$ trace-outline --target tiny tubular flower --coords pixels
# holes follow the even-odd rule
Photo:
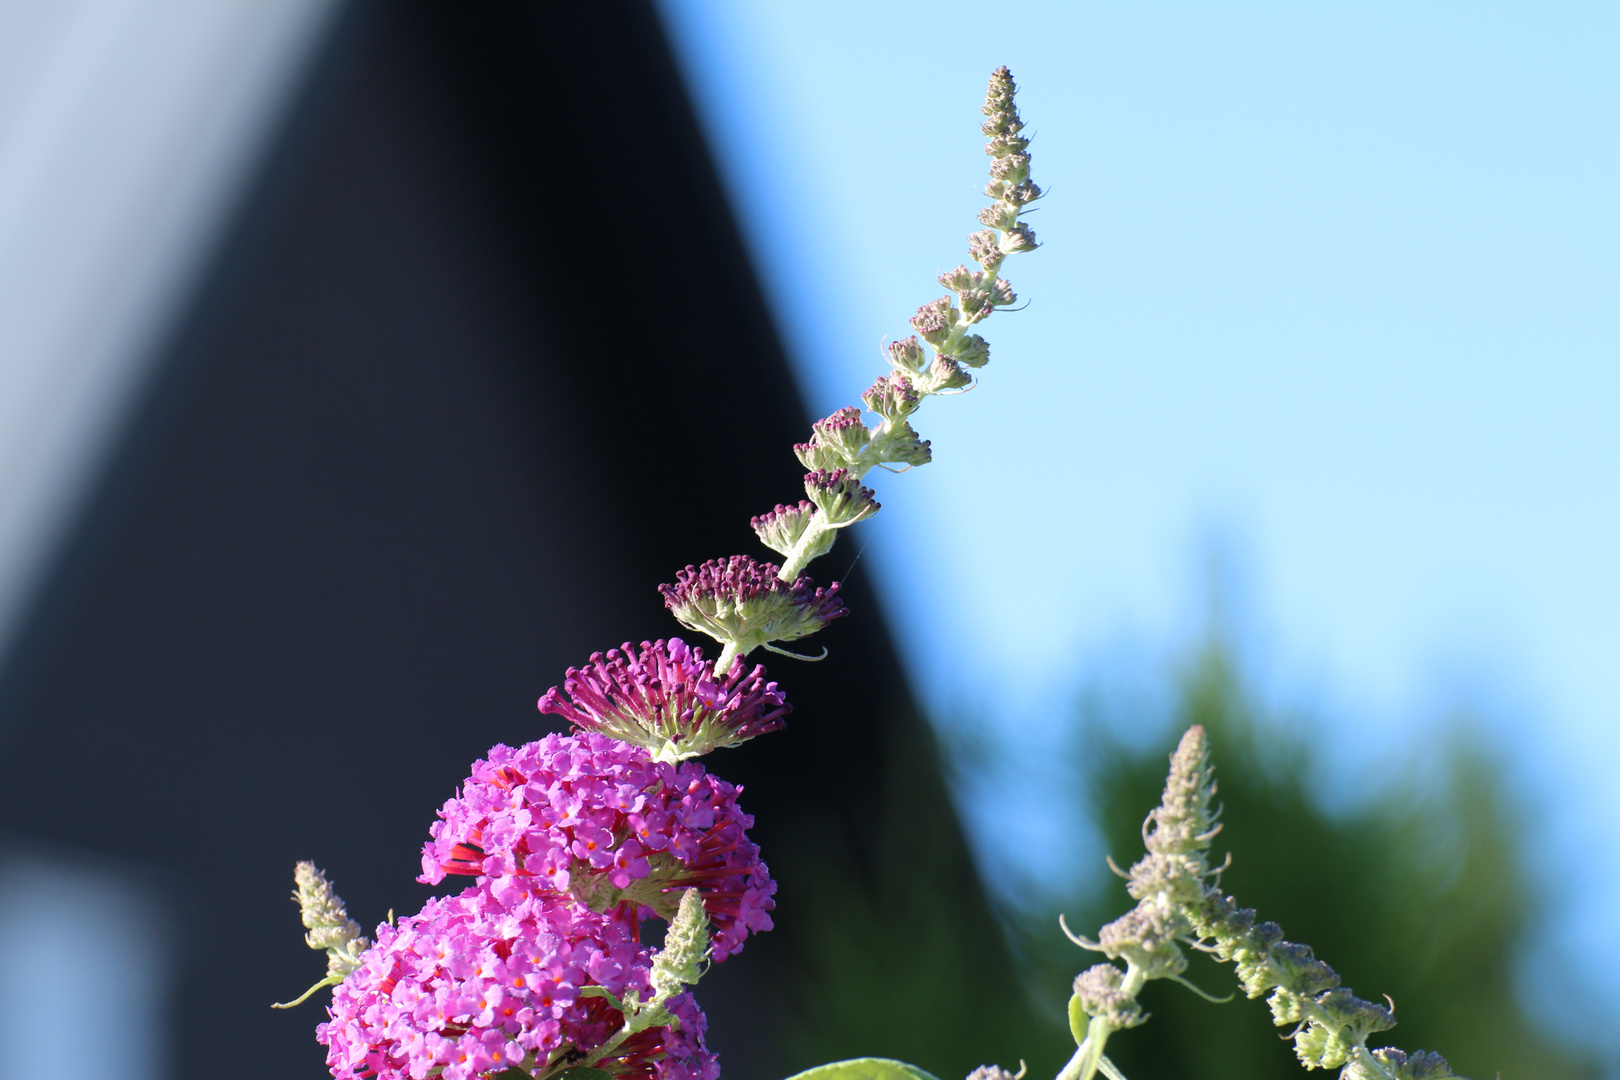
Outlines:
[[[699,649],[688,647],[680,638],[642,643],[639,649],[629,643],[606,653],[594,653],[585,667],[568,669],[561,689],[553,687],[539,700],[539,711],[562,716],[582,731],[595,731],[646,749],[658,760],[677,761],[743,742],[782,727],[791,708],[775,682],[767,682],[762,664],[749,668],[739,656],[728,672],[718,675]]]

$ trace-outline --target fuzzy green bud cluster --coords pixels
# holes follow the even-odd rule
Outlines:
[[[989,347],[983,337],[970,331],[997,309],[1013,305],[1017,298],[999,271],[1009,254],[1035,250],[1035,235],[1020,219],[1042,192],[1030,178],[1029,143],[1014,100],[1016,86],[1005,66],[992,74],[981,112],[986,118],[981,128],[992,163],[986,193],[993,201],[977,215],[985,228],[968,236],[968,252],[977,269],[962,265],[938,275],[947,295],[924,304],[909,321],[915,333],[886,346],[891,372],[877,380],[861,397],[877,422],[867,426],[859,409],[849,406],[814,424],[810,441],[794,447],[806,470],[806,502],[754,519],[755,530],[765,544],[785,557],[780,572],[783,581],[796,581],[808,563],[831,548],[836,531],[874,515],[880,507],[861,480],[874,468],[904,469],[931,461],[931,445],[917,434],[908,419],[928,396],[966,390],[974,384],[973,371],[989,362]]]
[[[793,448],[805,472],[804,498],[750,519],[758,540],[782,557],[780,565],[738,556],[687,567],[673,583],[660,586],[667,608],[684,627],[710,636],[723,645],[714,670],[728,673],[735,660],[760,647],[797,657],[778,646],[815,632],[846,611],[837,597],[838,583],[821,590],[804,573],[805,566],[831,549],[838,531],[874,516],[882,507],[863,480],[876,468],[900,471],[930,462],[933,450],[909,420],[928,396],[964,391],[975,385],[972,372],[989,362],[988,343],[971,329],[997,309],[1017,302],[1011,287],[999,274],[1007,256],[1036,248],[1034,234],[1019,219],[1042,191],[1030,179],[1029,145],[1014,100],[1016,88],[1005,66],[992,73],[982,111],[991,167],[986,192],[992,203],[978,214],[984,228],[968,237],[969,254],[978,269],[961,266],[938,276],[948,295],[924,304],[910,320],[915,333],[886,346],[890,370],[861,395],[864,406],[877,420],[869,425],[861,408],[849,405],[814,423],[809,440]]]
[[[708,918],[698,888],[687,888],[682,894],[678,909],[667,927],[663,945],[655,960],[650,977],[654,992],[654,1000],[660,1004],[677,994],[687,985],[696,985],[709,959],[710,941]]]
[[[667,1008],[667,1002],[689,985],[695,985],[705,970],[710,954],[709,922],[699,889],[690,887],[683,892],[677,909],[666,930],[664,943],[654,961],[649,977],[652,991],[644,1002],[635,989],[620,997],[599,986],[586,987],[580,993],[603,998],[624,1015],[624,1022],[615,1034],[585,1057],[580,1064],[588,1068],[613,1055],[632,1035],[656,1027],[680,1028],[680,1019]]]
[[[1179,982],[1186,963],[1183,946],[1200,949],[1234,965],[1240,986],[1251,999],[1267,995],[1275,1024],[1290,1028],[1297,1055],[1306,1068],[1342,1068],[1341,1080],[1445,1080],[1454,1076],[1440,1054],[1420,1052],[1410,1055],[1393,1048],[1368,1049],[1367,1038],[1395,1026],[1392,1008],[1366,1001],[1339,985],[1339,975],[1303,945],[1287,942],[1276,923],[1262,922],[1221,891],[1207,861],[1209,844],[1219,830],[1216,791],[1205,732],[1195,725],[1183,737],[1173,755],[1162,802],[1145,820],[1143,833],[1147,854],[1125,875],[1137,908],[1102,929],[1096,942],[1074,937],[1075,942],[1125,964],[1098,964],[1076,978],[1072,1006],[1091,1018],[1087,1034],[1064,1080],[1088,1080],[1101,1056],[1101,1043],[1112,1030],[1136,1026],[1146,1019],[1135,999],[1148,979],[1169,978]]]
[[[326,952],[328,957],[327,975],[293,1002],[275,1004],[274,1008],[289,1008],[301,1003],[321,988],[337,984],[361,965],[361,956],[370,946],[370,940],[360,934],[361,927],[349,918],[342,898],[338,896],[325,876],[312,862],[304,861],[295,866],[295,890],[291,897],[299,905],[302,923],[307,928],[306,943],[311,949]]]

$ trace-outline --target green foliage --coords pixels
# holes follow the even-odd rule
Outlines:
[[[1516,1003],[1511,969],[1535,909],[1533,891],[1521,862],[1522,842],[1496,765],[1475,743],[1457,737],[1412,775],[1370,782],[1350,809],[1333,813],[1318,796],[1322,763],[1299,733],[1307,726],[1269,714],[1245,685],[1227,649],[1213,641],[1180,677],[1174,720],[1151,746],[1132,748],[1115,741],[1095,718],[1081,726],[1081,769],[1114,861],[1127,866],[1141,854],[1141,818],[1159,800],[1168,750],[1184,728],[1201,723],[1212,738],[1224,827],[1213,848],[1232,851],[1233,863],[1222,879],[1225,890],[1332,964],[1363,998],[1388,994],[1396,1006],[1398,1045],[1440,1050],[1460,1075],[1548,1080],[1594,1076],[1597,1069],[1534,1028]],[[1142,1028],[1120,1033],[1108,1045],[1109,1054],[1130,1080],[1266,1080],[1305,1075],[1261,1002],[1210,1003],[1171,983],[1152,983],[1141,997],[1152,1018]],[[1055,916],[1046,912],[1020,928],[1043,1001],[1062,1001],[1073,973],[1092,961],[1055,933]],[[1095,928],[1131,906],[1121,882],[1112,882],[1096,893],[1064,906],[1072,926]],[[1186,975],[1204,989],[1223,993],[1235,985],[1231,970],[1197,955]]]
[[[897,1060],[868,1057],[830,1063],[801,1072],[788,1080],[937,1080],[931,1073]]]

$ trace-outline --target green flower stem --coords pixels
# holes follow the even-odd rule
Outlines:
[[[803,533],[784,562],[782,569],[778,575],[779,580],[790,583],[797,580],[811,560],[815,557],[816,543],[827,533],[834,530],[826,524],[822,513],[818,508],[813,514]],[[863,474],[854,474],[858,482]]]
[[[733,641],[726,641],[721,653],[715,664],[714,670],[717,678],[728,672],[737,657],[745,654],[737,642]]]

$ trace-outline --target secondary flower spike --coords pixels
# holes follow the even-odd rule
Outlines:
[[[645,749],[660,761],[677,761],[740,743],[782,727],[791,708],[775,682],[766,682],[763,664],[749,669],[739,655],[727,673],[717,677],[712,663],[703,659],[701,649],[689,648],[680,638],[641,644],[639,651],[629,643],[606,653],[595,653],[583,668],[568,668],[561,690],[553,686],[539,701],[540,711],[565,717],[580,731],[595,731]]]

